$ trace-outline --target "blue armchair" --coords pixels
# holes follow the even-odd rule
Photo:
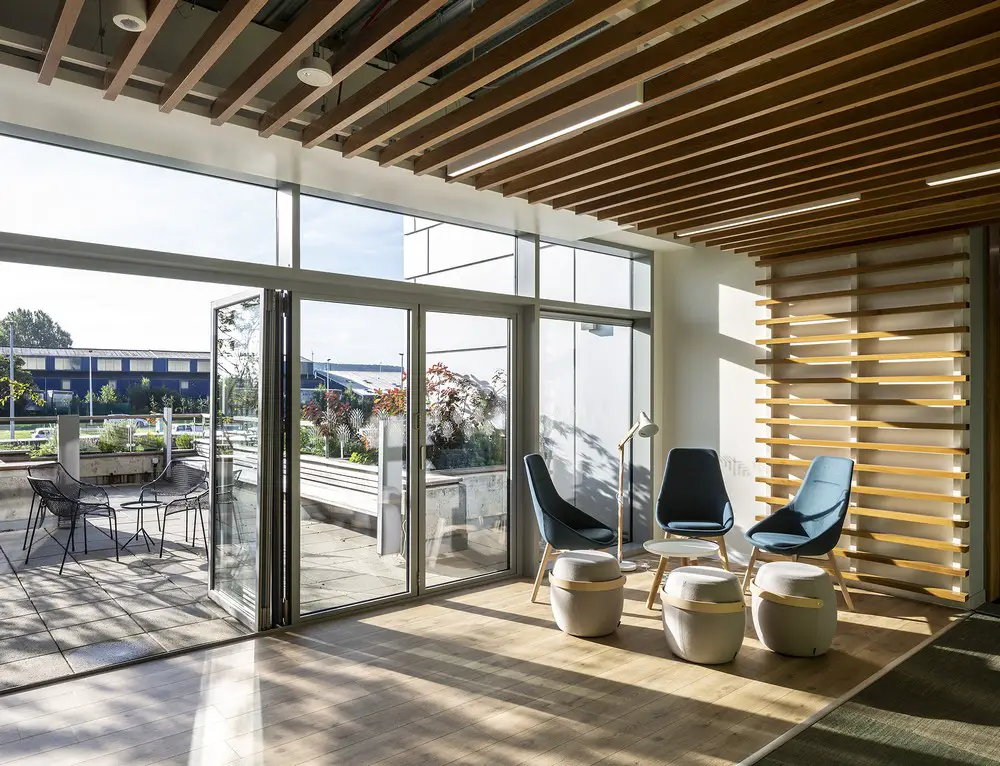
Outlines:
[[[531,496],[541,536],[546,543],[534,584],[531,601],[535,601],[548,563],[556,558],[560,552],[567,550],[586,550],[607,548],[617,544],[616,532],[563,499],[556,490],[543,459],[539,454],[528,454],[524,459]]]
[[[854,461],[846,458],[821,456],[812,461],[798,493],[788,504],[762,520],[745,532],[746,539],[754,546],[744,581],[744,592],[748,588],[757,556],[759,551],[796,558],[800,556],[827,556],[840,585],[847,607],[853,611],[853,605],[833,550],[841,536],[849,504]]]
[[[671,535],[715,540],[718,544],[725,569],[730,569],[724,536],[732,528],[734,521],[733,510],[725,485],[717,453],[713,449],[690,448],[674,448],[669,452],[655,512],[657,522],[667,537]]]

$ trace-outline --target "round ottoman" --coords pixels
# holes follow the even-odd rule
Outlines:
[[[556,624],[563,632],[580,637],[597,637],[612,633],[620,622],[623,609],[625,577],[621,573],[617,558],[609,553],[597,551],[569,551],[561,554],[555,563],[549,578],[551,607]]]
[[[690,662],[701,664],[718,664],[733,661],[741,648],[746,627],[745,604],[740,581],[735,574],[715,568],[698,566],[676,568],[669,575],[660,593],[663,626],[668,646],[674,654]]]
[[[764,647],[781,654],[800,657],[820,656],[831,647],[837,624],[837,609],[835,593],[830,576],[820,567],[798,562],[772,562],[763,564],[759,569],[751,588],[753,621],[758,636]]]

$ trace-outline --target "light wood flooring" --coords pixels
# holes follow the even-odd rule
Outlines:
[[[855,591],[856,613],[841,612],[836,644],[828,655],[813,659],[788,659],[763,650],[748,626],[747,640],[736,662],[707,668],[673,659],[664,642],[659,611],[647,611],[644,601],[653,572],[642,570],[628,577],[625,615],[616,635],[588,641],[561,634],[553,625],[544,586],[538,604],[528,604],[531,582],[519,580],[359,617],[336,620],[218,648],[202,650],[0,697],[0,764],[315,764],[630,764],[719,764],[740,761],[954,619],[958,613],[941,607]]]

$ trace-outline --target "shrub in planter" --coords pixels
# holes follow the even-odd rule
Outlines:
[[[130,433],[129,423],[122,420],[106,420],[97,438],[97,447],[100,452],[105,453],[121,452],[126,450],[128,446]]]
[[[140,451],[148,451],[159,452],[164,450],[165,446],[165,442],[164,437],[156,434],[146,434],[136,437],[136,448]],[[193,444],[193,437],[191,437],[192,441]]]
[[[378,455],[378,449],[370,449],[372,450],[353,451],[348,462],[364,465],[373,465],[377,463]]]
[[[58,452],[57,447],[57,443],[54,436],[30,452],[31,456],[36,458],[41,457],[55,456]]]
[[[195,438],[193,434],[186,433],[182,433],[174,436],[174,443],[177,449],[188,450],[194,448]]]

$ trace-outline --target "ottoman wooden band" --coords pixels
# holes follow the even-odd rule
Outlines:
[[[682,610],[704,613],[734,613],[743,611],[745,608],[745,602],[736,602],[720,603],[690,600],[671,595],[664,592],[661,597],[664,603]]]
[[[613,580],[593,582],[566,580],[560,578],[554,577],[550,573],[549,578],[550,585],[567,590],[578,591],[611,591],[623,586],[626,581],[626,577],[622,576]]]
[[[818,609],[823,606],[823,600],[809,597],[780,594],[761,589],[753,580],[750,587],[752,594],[770,602],[796,607],[805,608]]]

